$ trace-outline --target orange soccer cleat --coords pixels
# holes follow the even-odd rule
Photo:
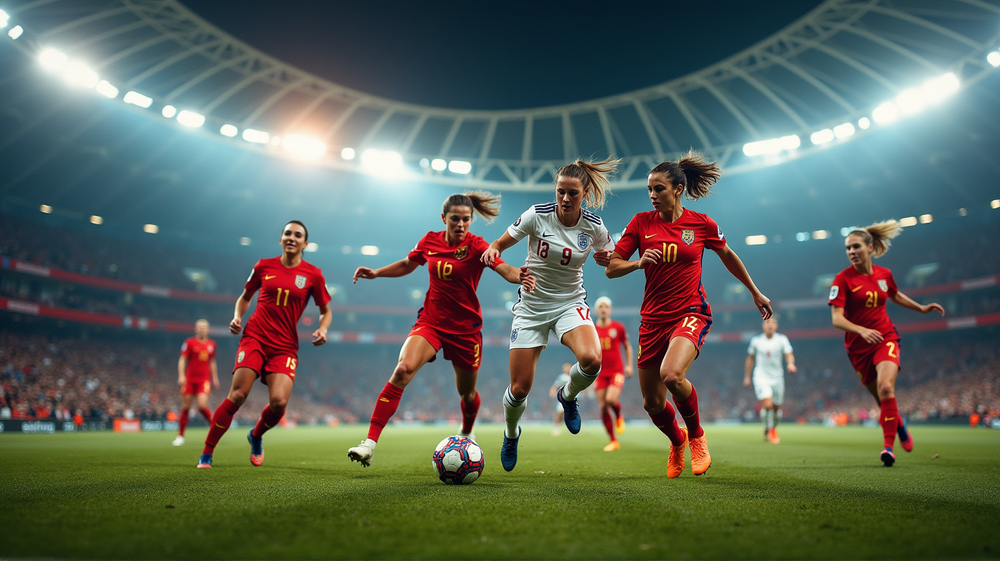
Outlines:
[[[706,437],[703,433],[701,437],[690,439],[689,444],[691,452],[691,457],[692,471],[694,475],[699,476],[707,472],[711,465],[711,457],[707,447]]]
[[[609,452],[619,450],[621,447],[620,443],[616,440],[611,442],[608,445],[603,448],[604,451]]]
[[[776,428],[771,428],[768,434],[768,441],[773,444],[780,444],[780,438],[778,435]]]
[[[623,417],[620,413],[615,422],[615,432],[618,434],[623,434],[625,430],[625,422]]]
[[[689,445],[687,429],[681,428],[684,438],[684,442],[678,446],[674,446],[671,442],[670,449],[670,453],[668,459],[667,472],[668,478],[676,478],[682,473],[685,466],[685,462],[684,449]]]

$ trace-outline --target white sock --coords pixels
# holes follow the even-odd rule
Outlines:
[[[596,380],[600,372],[600,370],[592,375],[583,372],[578,362],[573,364],[570,371],[570,381],[564,387],[562,394],[563,398],[568,401],[575,399],[577,395],[592,385]]]
[[[774,418],[775,418],[773,409],[767,409],[766,420],[766,424],[768,429],[774,428],[775,424],[774,423]]]
[[[506,425],[505,434],[508,438],[518,438],[518,428],[519,420],[526,408],[526,398],[518,399],[514,398],[511,392],[510,385],[505,392],[503,400],[504,412],[504,416]]]
[[[773,425],[776,429],[778,422],[782,417],[782,410],[779,408],[774,411],[774,420]]]

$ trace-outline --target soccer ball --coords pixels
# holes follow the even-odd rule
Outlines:
[[[484,454],[476,442],[466,436],[451,436],[439,442],[433,454],[432,461],[435,472],[441,481],[447,484],[470,484],[478,479],[484,468]]]

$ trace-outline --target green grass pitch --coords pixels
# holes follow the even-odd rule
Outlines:
[[[370,469],[346,460],[346,449],[364,437],[365,427],[311,428],[272,432],[265,436],[266,463],[257,469],[249,464],[245,428],[230,430],[216,450],[214,470],[195,470],[205,431],[190,431],[186,446],[171,447],[172,434],[61,433],[54,435],[0,434],[0,557],[249,559],[254,558],[506,558],[529,559],[696,558],[995,558],[1000,556],[1000,431],[913,426],[916,448],[910,455],[899,449],[895,468],[883,468],[878,460],[881,438],[879,429],[782,426],[780,446],[765,444],[758,426],[706,426],[714,467],[703,477],[665,478],[667,440],[649,425],[628,427],[619,452],[602,452],[606,439],[600,426],[586,426],[581,434],[552,437],[549,427],[527,427],[523,433],[517,470],[506,474],[498,462],[502,427],[485,425],[476,430],[487,459],[483,477],[470,487],[444,486],[433,475],[430,459],[434,447],[450,428],[387,428]]]

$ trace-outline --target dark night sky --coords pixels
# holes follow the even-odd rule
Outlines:
[[[619,93],[658,83],[701,69],[763,39],[802,16],[820,3],[816,0],[769,0],[760,2],[715,0],[692,2],[619,1],[597,4],[581,2],[433,2],[375,1],[361,2],[302,0],[278,2],[255,0],[186,0],[186,5],[215,25],[271,55],[330,80],[368,93],[419,104],[476,109],[507,109],[566,103]]]

